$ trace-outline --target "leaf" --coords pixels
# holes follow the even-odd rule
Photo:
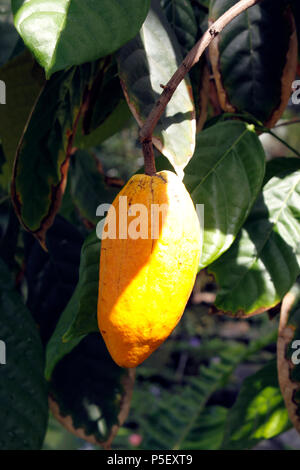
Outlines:
[[[267,162],[265,175],[264,182],[264,186],[273,176],[286,176],[294,171],[300,170],[300,160],[295,157],[277,157]]]
[[[267,0],[250,8],[235,18],[211,44],[209,50],[209,54],[217,87],[220,104],[223,110],[227,112],[248,112],[264,123],[268,127],[272,127],[281,116],[288,103],[292,83],[295,78],[297,63],[297,38],[294,21],[290,8],[286,6],[286,2],[275,2],[271,0]],[[210,17],[211,23],[236,3],[236,0],[212,0],[210,7]]]
[[[0,332],[1,344],[1,357],[0,374],[1,378],[0,393],[0,419],[1,423],[0,438],[0,448],[7,450],[19,450],[40,449],[42,445],[47,426],[48,414],[47,389],[43,374],[44,360],[43,351],[37,328],[31,316],[13,286],[9,271],[2,260],[0,260],[0,270],[1,284],[0,293],[1,313]]]
[[[183,57],[185,57],[188,53],[193,47],[197,41],[198,26],[194,11],[190,0],[162,0],[162,7],[165,13],[167,19],[171,26],[174,31],[178,41],[181,47]]]
[[[84,134],[89,134],[103,123],[114,110],[119,103],[123,95],[120,83],[116,61],[110,56],[108,56],[102,60],[98,74],[95,79],[91,88],[83,116],[83,130]]]
[[[101,203],[111,203],[121,188],[111,188],[106,185],[104,175],[100,173],[97,164],[97,159],[86,151],[77,151],[71,161],[69,172],[71,194],[74,202],[79,209],[80,213],[89,221],[96,225],[99,220],[99,216],[96,216],[96,210]]]
[[[278,376],[280,387],[290,419],[299,433],[300,431],[300,363],[299,357],[300,343],[300,320],[299,297],[299,283],[297,287],[297,292],[289,292],[285,297],[282,303],[280,318],[280,322],[277,345],[277,362]]]
[[[24,232],[24,257],[25,265],[24,276],[26,281],[27,295],[27,305],[39,327],[40,334],[44,345],[48,342],[55,329],[59,318],[69,301],[75,289],[78,282],[79,273],[80,253],[83,242],[83,238],[77,228],[58,215],[55,220],[52,226],[48,231],[46,241],[48,252],[45,252],[37,241],[28,233]]]
[[[129,370],[120,368],[113,362],[99,333],[89,335],[85,338],[68,354],[57,364],[52,375],[50,385],[50,407],[56,418],[70,431],[89,442],[109,448],[113,439],[126,418],[129,410],[134,380],[134,369]]]
[[[81,149],[86,149],[97,146],[124,128],[130,121],[131,114],[126,101],[122,99],[111,113],[99,127],[94,130],[89,134],[84,135],[83,133],[78,131],[74,140],[74,147]],[[82,125],[82,120],[78,127],[80,129]]]
[[[175,36],[164,15],[158,1],[154,0],[151,4],[151,8],[138,36],[120,49],[117,55],[119,69],[119,73],[125,96],[132,113],[140,126],[144,123],[155,103],[162,91],[161,85],[165,85],[177,69],[182,59],[179,46]],[[180,174],[194,153],[195,141],[195,112],[189,80],[185,80],[181,82],[168,105],[164,114],[156,127],[153,136],[153,142],[156,146],[169,160],[176,170]]]
[[[122,0],[102,0],[98,2],[86,0],[83,4],[82,0],[62,0],[58,2],[54,0],[12,0],[12,5],[15,25],[24,42],[34,55],[41,66],[45,68],[47,79],[56,71],[65,69],[71,66],[93,61],[112,53],[137,34],[147,14],[149,7],[149,0],[128,0],[125,7]]]
[[[204,222],[203,245],[200,266],[202,268],[210,264],[230,247],[247,216],[254,202],[261,187],[265,168],[265,157],[263,149],[252,127],[244,123],[233,121],[226,122],[217,124],[200,133],[197,138],[197,144],[195,153],[192,159],[185,169],[184,182],[195,204],[204,204]]]
[[[43,85],[44,81],[41,71],[37,66],[29,52],[26,51],[10,61],[0,69],[0,79],[4,81],[6,85],[6,106],[0,106],[0,134],[3,147],[7,162],[5,165],[5,172],[9,175],[4,181],[1,177],[3,187],[8,188],[10,183],[14,160],[18,144],[31,111]]]
[[[72,321],[65,333],[63,339],[64,342],[82,335],[93,332],[99,332],[97,318],[98,287],[99,283],[99,273],[100,251],[101,241],[97,236],[96,232],[92,232],[86,239],[82,248],[81,257],[79,276],[79,282],[77,288],[78,307],[73,309],[73,316]]]
[[[288,174],[278,175],[270,179],[263,189],[262,193],[258,199],[240,233],[231,247],[223,256],[209,267],[209,271],[213,273],[220,288],[216,301],[217,308],[229,314],[237,316],[245,316],[263,312],[278,304],[294,283],[299,273],[300,254],[299,249],[300,225],[300,170]]]
[[[100,239],[97,238],[96,232],[92,232],[87,238],[82,246],[79,273],[79,280],[74,293],[62,314],[47,347],[46,358],[46,377],[49,379],[56,364],[66,353],[71,351],[86,334],[92,332],[99,332],[97,320],[97,307],[98,295],[99,273],[100,249]]]
[[[257,372],[244,380],[236,402],[229,412],[228,415],[225,433],[225,438],[221,448],[229,450],[244,449],[250,449],[263,439],[270,439],[287,430],[291,427],[279,387],[277,378],[276,361],[272,360]]]
[[[70,154],[80,115],[84,95],[97,73],[98,64],[94,63],[79,67],[74,67],[62,73],[56,74],[45,86],[34,109],[18,148],[14,169],[12,188],[12,196],[18,217],[25,228],[32,233],[40,242],[43,247],[45,246],[45,235],[47,230],[53,222],[56,213],[59,208],[66,183]]]

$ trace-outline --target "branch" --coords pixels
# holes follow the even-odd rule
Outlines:
[[[145,167],[151,168],[152,173],[155,172],[155,165],[154,161],[149,164],[149,155],[153,154],[153,150],[149,153],[149,145],[152,146],[152,135],[155,128],[167,105],[181,81],[190,70],[200,59],[205,50],[216,36],[237,16],[242,12],[260,2],[262,0],[241,0],[222,15],[222,16],[213,23],[199,41],[195,45],[188,54],[167,84],[140,131],[140,140],[143,146],[143,150],[145,162]]]

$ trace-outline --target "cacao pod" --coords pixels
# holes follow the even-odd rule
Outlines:
[[[121,367],[135,367],[141,363],[166,340],[181,318],[195,282],[201,249],[199,220],[190,196],[181,180],[171,171],[163,171],[151,176],[140,174],[134,175],[118,195],[108,212],[103,231],[100,262],[98,309],[98,321],[100,332],[113,359]],[[108,226],[114,220],[116,224],[116,236],[106,236]],[[140,228],[137,236],[135,229]],[[138,211],[140,216],[136,217]]]

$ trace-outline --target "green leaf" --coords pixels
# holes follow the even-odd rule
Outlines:
[[[97,146],[121,130],[127,125],[130,120],[131,114],[128,106],[125,100],[122,99],[111,113],[99,127],[95,129],[89,134],[84,134],[78,131],[74,140],[74,147],[82,149],[86,149]],[[78,127],[81,128],[82,126],[82,120]]]
[[[0,389],[0,419],[1,423],[0,438],[0,449],[11,450],[40,449],[42,445],[47,426],[48,414],[47,388],[43,373],[44,363],[44,355],[37,327],[34,322],[30,313],[26,308],[13,286],[9,271],[2,260],[0,260],[0,270],[1,286],[0,290],[1,316],[0,328],[1,348],[0,375],[1,382]]]
[[[190,0],[162,0],[162,6],[166,15],[167,19],[175,33],[178,41],[181,47],[183,57],[185,57],[190,50],[195,44],[197,40],[198,27],[197,22],[193,8]]]
[[[226,122],[217,124],[200,133],[197,138],[197,144],[195,154],[185,170],[184,182],[195,204],[204,204],[204,222],[203,245],[200,266],[202,268],[210,264],[229,248],[245,220],[261,188],[265,169],[265,157],[263,149],[252,127],[244,123],[233,121]]]
[[[46,358],[46,377],[49,379],[56,364],[63,356],[74,348],[87,333],[94,332],[99,332],[97,320],[97,312],[98,290],[99,279],[100,241],[95,232],[92,232],[85,241],[82,247],[79,274],[79,281],[74,293],[62,314],[55,330],[47,345]]]
[[[33,106],[42,88],[44,80],[40,69],[34,61],[30,53],[26,51],[10,61],[0,69],[0,79],[4,81],[6,85],[6,106],[0,105],[0,134],[3,147],[7,162],[3,171],[7,174],[7,178],[1,178],[2,185],[6,188],[10,185],[14,160],[18,144]]]
[[[111,358],[100,333],[88,335],[68,354],[56,365],[49,384],[50,402],[50,407],[56,418],[68,429],[79,437],[83,438],[94,444],[100,444],[109,447],[115,435],[127,416],[134,382],[134,371],[118,367]]]
[[[99,64],[93,63],[78,67],[73,67],[65,72],[56,74],[51,80],[47,82],[36,104],[25,132],[21,140],[16,157],[12,187],[12,195],[18,216],[26,229],[34,234],[43,246],[45,239],[45,234],[47,229],[52,223],[61,201],[65,186],[70,155],[70,150],[80,113],[80,109],[85,91],[91,84],[96,74]]]
[[[98,2],[86,0],[83,4],[82,0],[46,0],[12,0],[12,5],[15,25],[25,44],[35,56],[37,60],[45,69],[48,79],[54,72],[95,60],[113,52],[137,34],[147,14],[149,7],[149,0],[127,0],[126,5],[120,0],[102,0]]]
[[[68,328],[71,323],[72,323],[74,311],[78,310],[78,298],[79,300],[78,290],[76,289],[63,313],[62,314],[58,322],[54,332],[49,341],[46,348],[46,359],[45,376],[47,380],[50,380],[54,369],[57,364],[63,357],[74,349],[80,342],[83,339],[84,335],[75,338],[66,343],[62,341],[63,335]]]
[[[297,60],[297,39],[294,24],[290,10],[284,1],[265,0],[237,16],[210,45],[209,54],[217,87],[220,104],[224,111],[235,112],[248,112],[270,127],[278,120],[286,107],[289,99],[291,86],[296,74]],[[211,22],[215,20],[236,3],[236,0],[212,0],[210,7],[210,16]]]
[[[91,222],[96,225],[99,220],[99,215],[97,218],[96,213],[97,207],[102,203],[111,203],[119,191],[119,188],[111,188],[106,185],[104,175],[100,173],[97,167],[97,162],[96,158],[86,151],[78,151],[72,158],[69,171],[70,185],[71,194],[74,202],[78,208],[81,215]]]
[[[151,4],[151,8],[138,36],[120,49],[117,55],[119,67],[119,73],[124,92],[129,106],[139,125],[145,121],[162,91],[161,85],[165,85],[177,69],[182,59],[180,49],[175,35],[167,21],[158,1],[154,0]],[[164,114],[156,127],[153,136],[153,142],[156,146],[169,160],[176,170],[180,174],[194,153],[195,139],[195,114],[193,100],[191,96],[190,80],[186,79],[181,82],[168,105]]]
[[[270,439],[287,430],[291,427],[278,383],[276,365],[276,361],[272,360],[260,370],[251,376],[246,378],[244,381],[236,402],[230,410],[228,414],[224,441],[221,447],[229,450],[240,449],[248,449],[253,447],[262,440],[266,439]]]
[[[276,305],[283,297],[294,283],[299,273],[300,253],[299,249],[300,229],[300,170],[287,174],[272,177],[264,187],[262,193],[258,199],[240,233],[231,247],[223,256],[209,267],[209,271],[214,274],[220,289],[216,301],[217,308],[227,313],[239,316],[243,316],[262,312]]]
[[[295,157],[277,157],[267,162],[266,166],[266,170],[264,180],[264,186],[273,176],[286,176],[294,171],[300,170],[300,162],[299,158]]]

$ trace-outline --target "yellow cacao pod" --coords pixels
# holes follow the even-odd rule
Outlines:
[[[121,367],[135,367],[141,363],[166,340],[181,318],[194,284],[200,257],[200,231],[199,220],[190,196],[181,180],[171,171],[163,171],[151,176],[142,174],[134,175],[118,195],[109,209],[103,231],[101,249],[99,283],[98,312],[98,326],[113,360]],[[110,224],[112,228],[114,222],[116,227],[116,233],[108,228]]]

